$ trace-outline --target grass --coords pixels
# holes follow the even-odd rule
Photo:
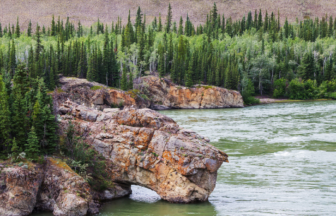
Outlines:
[[[203,86],[204,89],[209,89],[213,88],[213,86]]]
[[[102,89],[102,86],[92,86],[90,89],[95,91],[96,90]]]
[[[48,159],[50,160],[51,164],[63,169],[67,170],[71,172],[74,172],[66,163],[59,159],[53,158]]]
[[[141,92],[137,89],[132,89],[134,90],[130,90],[126,92],[129,96],[130,94],[130,97],[133,97],[131,98],[136,99],[140,93]]]

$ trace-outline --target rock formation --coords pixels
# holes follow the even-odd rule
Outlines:
[[[55,216],[82,216],[88,213],[99,213],[99,208],[98,200],[102,200],[111,199],[127,195],[131,193],[130,187],[123,187],[118,184],[113,188],[104,191],[100,193],[92,191],[88,183],[80,176],[73,171],[63,162],[59,160],[47,157],[44,165],[28,163],[30,165],[19,166],[11,164],[7,167],[0,166],[0,216],[22,216],[31,214],[34,208],[38,210],[47,211],[52,211]]]
[[[101,109],[120,106],[125,106],[137,108],[145,108],[150,106],[150,102],[136,95],[117,89],[106,86],[96,82],[90,82],[85,79],[62,77],[60,77],[61,90],[58,90],[57,99],[59,101],[66,101],[68,98],[75,102],[89,107]]]
[[[239,107],[244,107],[244,103],[241,95],[238,91],[230,90],[218,87],[212,86],[206,86],[200,85],[193,88],[188,88],[177,85],[166,79],[161,79],[161,80],[157,77],[152,76],[142,77],[142,82],[139,86],[151,100],[151,108],[156,109],[167,109],[171,108],[188,109],[220,108]]]
[[[120,111],[116,109],[105,109],[103,112],[67,101],[59,109],[61,116],[61,127],[65,129],[70,119],[87,143],[91,145],[107,159],[112,161],[113,165],[112,170],[113,181],[129,185],[135,184],[148,188],[155,191],[160,195],[162,199],[172,202],[176,202],[187,203],[197,201],[206,201],[216,185],[217,171],[223,162],[226,161],[228,156],[223,152],[210,145],[208,139],[201,136],[192,131],[182,129],[170,118],[155,111],[148,109],[139,109],[127,108]]]
[[[174,84],[166,79],[160,79],[154,76],[140,78],[134,85],[136,90],[126,92],[99,84],[94,82],[89,82],[85,79],[60,77],[60,82],[62,85],[62,91],[55,96],[59,101],[64,102],[69,99],[79,104],[102,110],[105,108],[123,106],[137,108],[166,109],[176,108],[181,109],[190,108],[194,109],[215,108],[244,107],[242,96],[239,92],[222,88],[211,86],[198,86],[191,88],[182,87]]]

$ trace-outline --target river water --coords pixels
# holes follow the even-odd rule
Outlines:
[[[172,204],[161,200],[155,192],[136,186],[132,186],[133,194],[128,198],[124,198],[105,203],[101,210],[100,216],[126,216],[159,215],[165,216],[200,215],[204,216],[221,215],[268,215],[272,214],[285,215],[336,215],[336,101],[321,101],[317,102],[310,102],[275,104],[255,106],[239,109],[183,110],[176,110],[160,111],[164,114],[174,119],[181,127],[193,130],[211,139],[211,143],[228,154],[230,163],[224,163],[218,171],[217,185],[210,197],[208,202],[193,204]],[[46,216],[51,214],[34,214]]]

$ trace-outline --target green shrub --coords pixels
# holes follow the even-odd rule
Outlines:
[[[259,104],[260,102],[260,100],[252,96],[255,94],[255,91],[254,87],[253,82],[249,79],[246,87],[243,89],[242,94],[242,95],[244,102],[245,105]]]
[[[286,92],[286,80],[283,78],[279,79],[274,82],[274,88],[275,88],[273,93],[273,97],[276,98],[282,97],[285,96]]]
[[[297,99],[301,100],[310,99],[316,99],[321,96],[321,88],[317,88],[316,83],[316,81],[310,80],[305,81],[301,81],[298,79],[294,79],[290,82],[289,87],[289,95],[290,99]]]
[[[292,99],[306,99],[305,91],[304,90],[304,86],[303,82],[302,82],[298,79],[293,79],[289,84],[289,98]]]
[[[74,130],[74,126],[70,121],[66,136],[67,141],[62,150],[68,158],[66,163],[74,170],[86,180],[87,180],[94,190],[100,191],[112,186],[114,185],[110,181],[111,177],[106,171],[105,158],[102,156],[95,150],[87,144],[78,136],[76,136],[76,131]]]

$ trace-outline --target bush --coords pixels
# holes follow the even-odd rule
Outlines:
[[[273,96],[275,98],[277,98],[285,96],[286,92],[286,80],[283,78],[279,79],[274,82],[275,91],[274,89]]]
[[[289,87],[289,95],[290,99],[298,99],[302,100],[309,99],[316,99],[321,96],[321,88],[317,88],[316,85],[316,81],[310,80],[305,81],[301,81],[298,79],[294,79],[290,82]]]
[[[106,171],[105,157],[103,157],[96,151],[82,140],[79,136],[75,136],[76,134],[73,123],[69,122],[69,126],[66,133],[67,145],[63,147],[63,151],[68,158],[67,163],[71,168],[85,179],[91,185],[93,189],[100,191],[113,186],[113,183],[109,181],[111,178]]]
[[[242,96],[244,101],[244,104],[249,105],[255,104],[259,104],[260,102],[260,100],[252,96],[253,94],[254,96],[255,91],[254,86],[251,80],[249,78],[247,86],[245,88],[242,92]]]
[[[292,99],[306,99],[306,97],[304,89],[304,84],[298,79],[293,79],[289,84],[289,98]]]

